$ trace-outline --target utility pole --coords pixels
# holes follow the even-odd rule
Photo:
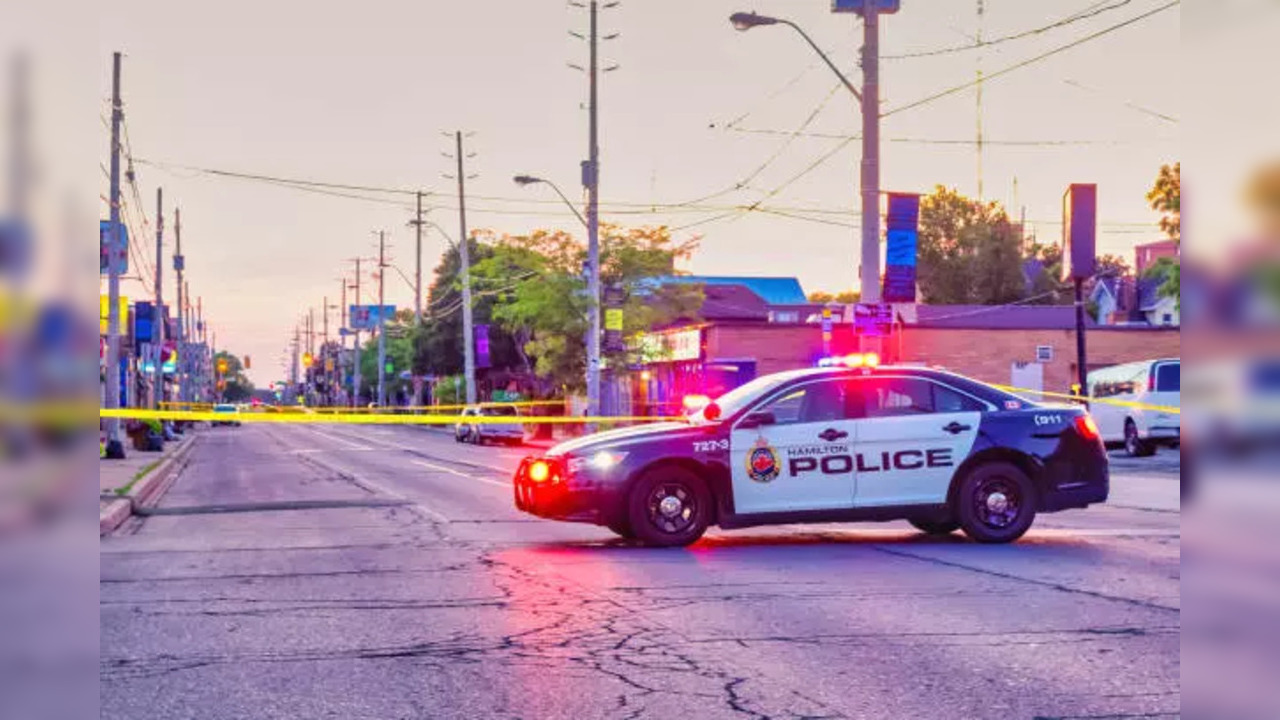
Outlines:
[[[342,381],[345,376],[345,366],[344,359],[346,352],[347,310],[347,283],[344,276],[341,280],[341,294],[339,335],[340,347],[337,364],[338,374],[337,382],[340,388],[342,385]]]
[[[456,141],[457,173],[460,227],[459,246],[462,291],[464,334],[464,372],[466,400],[468,405],[476,403],[474,344],[469,257],[469,241],[466,222],[464,158],[462,131],[457,131],[455,135]]]
[[[152,408],[159,408],[164,399],[164,379],[162,363],[165,334],[162,300],[163,236],[163,221],[162,188],[156,188],[156,252],[154,286],[155,301],[153,306],[152,349],[153,365]]]
[[[360,328],[354,328],[354,355],[352,401],[352,408],[356,407],[360,401],[361,379],[361,365],[362,355],[360,345]],[[359,308],[361,301],[361,266],[362,258],[355,258],[355,305]]]
[[[586,347],[587,355],[587,385],[588,405],[587,414],[594,417],[600,415],[601,381],[601,307],[598,199],[599,195],[598,100],[598,0],[589,0],[589,136],[588,159],[582,166],[583,184],[587,194],[588,268],[589,321]]]
[[[196,322],[195,326],[199,344],[198,371],[199,383],[201,402],[207,402],[211,394],[209,388],[209,368],[206,357],[207,351],[205,344],[206,338],[202,305],[202,296],[198,296],[196,307]]]
[[[414,310],[415,316],[414,333],[419,332],[422,325],[422,249],[423,211],[422,204],[423,192],[419,190],[416,194],[416,217],[412,224],[415,226],[416,236],[414,297]],[[422,379],[415,375],[413,381],[414,396],[412,403],[415,408],[422,405]]]
[[[386,403],[385,384],[385,365],[386,359],[384,302],[385,278],[385,270],[387,266],[385,259],[385,231],[378,231],[379,238],[378,309],[378,347],[377,351],[378,363],[377,373],[378,379],[377,390],[379,408],[385,407]]]
[[[414,222],[416,232],[414,300],[415,328],[422,323],[422,241],[423,211],[422,204],[423,192],[419,190],[416,194],[416,218]]]
[[[309,307],[307,318],[307,352],[314,357],[315,353],[315,341],[314,314],[314,308]]]
[[[189,330],[185,321],[184,295],[183,289],[184,257],[181,250],[181,232],[180,209],[175,207],[175,249],[173,259],[173,265],[176,277],[176,285],[175,289],[177,326],[176,350],[178,354],[178,361],[176,369],[176,378],[179,384],[179,391],[178,400],[185,402],[189,400],[190,394],[188,384],[188,366],[189,360],[187,356],[186,334]]]
[[[120,402],[120,326],[121,320],[119,312],[120,280],[118,263],[120,250],[120,128],[123,115],[121,95],[121,52],[114,52],[113,58],[109,204],[108,305],[108,325],[105,405],[106,409],[118,409]],[[125,457],[123,442],[120,433],[120,419],[108,418],[106,422],[106,441],[105,454],[107,458],[120,459]]]
[[[329,306],[327,300],[327,296],[323,297],[322,316],[322,340],[320,348],[322,355],[329,340],[329,331],[328,312]]]
[[[862,51],[863,85],[861,95],[863,129],[862,138],[861,192],[861,254],[862,262],[860,272],[861,302],[868,304],[881,303],[879,246],[880,238],[880,172],[879,163],[880,141],[879,64],[879,11],[876,0],[863,0],[864,40]]]

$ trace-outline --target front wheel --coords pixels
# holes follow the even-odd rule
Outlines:
[[[1130,420],[1126,421],[1124,435],[1124,446],[1127,454],[1133,457],[1147,457],[1155,453],[1155,447],[1152,443],[1142,440],[1139,436],[1134,422]]]
[[[927,534],[941,536],[950,534],[959,528],[960,524],[954,520],[938,521],[934,521],[916,518],[911,518],[907,520],[912,526]]]
[[[710,495],[702,478],[689,470],[678,467],[660,467],[646,473],[633,485],[628,502],[628,523],[635,536],[646,544],[659,547],[686,546],[698,540],[708,527],[711,509]]]
[[[1036,493],[1031,480],[1015,464],[995,462],[978,466],[963,479],[954,500],[954,512],[960,526],[968,537],[980,543],[1007,543],[1018,539],[1030,528],[1036,514]]]

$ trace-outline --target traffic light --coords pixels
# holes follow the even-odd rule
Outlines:
[[[251,360],[250,356],[246,355],[243,360],[243,365],[245,369],[251,369]]]
[[[305,352],[302,356],[302,363],[304,367],[309,368],[313,365],[314,361],[313,355],[309,352]]]
[[[216,367],[219,374],[226,374],[228,370],[229,365],[227,360],[224,356],[217,359]]]

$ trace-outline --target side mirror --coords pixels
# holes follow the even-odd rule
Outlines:
[[[747,429],[776,424],[776,417],[771,411],[756,411],[748,414],[738,424],[739,428]]]

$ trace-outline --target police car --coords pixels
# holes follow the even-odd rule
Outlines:
[[[1108,460],[1095,423],[1083,407],[1038,404],[951,372],[914,367],[877,366],[875,355],[853,355],[828,366],[762,376],[722,396],[681,421],[617,429],[563,442],[542,455],[523,459],[514,479],[515,505],[521,510],[541,517],[605,525],[621,536],[660,546],[682,546],[696,541],[711,524],[727,529],[779,523],[906,520],[925,533],[944,534],[959,529],[979,543],[1007,543],[1022,537],[1038,514],[1105,502],[1109,489]]]

